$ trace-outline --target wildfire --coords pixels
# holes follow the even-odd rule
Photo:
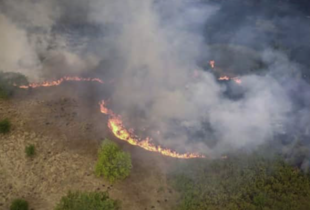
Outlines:
[[[242,83],[241,79],[240,79],[236,77],[232,78],[237,84],[241,84]]]
[[[31,88],[46,87],[57,86],[61,84],[62,82],[67,81],[83,81],[98,82],[102,84],[104,82],[101,79],[97,78],[90,78],[74,77],[64,76],[66,77],[61,78],[57,80],[51,81],[47,81],[39,83],[31,83],[27,85],[18,86],[20,87],[18,88],[26,89]]]
[[[215,61],[213,60],[212,59],[209,63],[211,67],[211,68],[215,68]]]
[[[227,76],[224,76],[220,77],[217,79],[222,81],[223,80],[229,81],[227,80],[232,80],[238,84],[241,84],[242,83],[241,79],[240,79],[237,77],[235,77],[231,78]]]
[[[116,137],[127,142],[132,145],[138,146],[148,151],[157,152],[162,154],[163,155],[172,157],[177,158],[185,159],[198,158],[203,158],[206,156],[199,155],[194,153],[190,153],[180,154],[176,152],[166,148],[164,148],[160,146],[156,146],[150,142],[151,140],[148,136],[145,140],[141,140],[131,132],[125,128],[121,119],[121,117],[115,114],[110,110],[106,108],[105,103],[106,102],[102,101],[99,103],[101,112],[108,115],[109,116],[108,125],[109,128]]]
[[[230,78],[226,76],[221,76],[223,77],[219,77],[218,80],[228,80],[226,81],[230,80]]]
[[[205,156],[193,153],[189,153],[181,154],[166,148],[159,146],[154,145],[149,141],[153,140],[149,138],[142,140],[137,137],[137,136],[133,134],[133,129],[126,129],[123,125],[123,121],[122,123],[121,117],[113,113],[113,111],[108,109],[105,105],[105,101],[103,99],[99,104],[101,113],[105,114],[109,116],[108,125],[109,128],[116,137],[127,142],[132,145],[138,146],[148,151],[157,152],[163,155],[171,157],[183,159],[200,158],[204,158]],[[70,77],[67,76],[60,79],[52,81],[47,81],[40,83],[32,83],[27,85],[19,86],[19,88],[26,89],[30,88],[47,87],[56,86],[60,85],[63,81],[86,81],[103,83],[102,79],[96,78],[92,78]]]
[[[236,77],[231,78],[227,76],[222,76],[217,79],[221,81],[225,80],[227,81],[232,80],[238,84],[241,84],[242,82],[240,78]],[[209,61],[209,63],[211,67],[211,68],[215,68],[215,62],[216,61],[213,60]]]

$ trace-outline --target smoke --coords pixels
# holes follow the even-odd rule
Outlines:
[[[309,120],[305,115],[308,111],[300,102],[307,105],[304,93],[299,94],[298,104],[291,93],[300,89],[309,90],[308,84],[298,77],[306,69],[304,59],[298,60],[293,52],[298,51],[298,36],[289,34],[292,38],[284,36],[282,32],[296,26],[303,35],[310,34],[304,26],[309,26],[290,4],[283,3],[282,6],[266,7],[267,2],[243,1],[229,1],[167,0],[147,0],[143,1],[121,0],[61,1],[46,0],[42,1],[22,1],[9,0],[1,3],[0,28],[4,35],[1,39],[0,68],[5,71],[14,71],[21,72],[34,79],[53,77],[68,74],[76,74],[94,72],[101,75],[105,80],[113,79],[114,85],[111,91],[110,106],[125,119],[126,125],[133,128],[142,136],[150,135],[156,143],[181,151],[200,152],[212,156],[217,156],[240,149],[254,149],[287,130],[293,123],[302,131]],[[225,74],[242,78],[242,85],[237,85],[232,82],[218,83],[217,76]],[[215,60],[216,69],[211,69],[208,63],[211,59]],[[195,70],[199,75],[194,76]]]
[[[96,67],[99,62],[95,55],[84,51],[85,40],[80,39],[78,43],[71,44],[71,40],[75,38],[72,34],[63,32],[59,29],[62,18],[66,15],[66,10],[60,2],[48,0],[38,1],[27,0],[26,1],[5,0],[0,3],[1,8],[0,19],[0,29],[3,35],[0,40],[2,48],[0,55],[0,70],[4,71],[19,72],[24,74],[32,80],[36,80],[43,79],[47,77],[52,77],[61,76],[65,72],[68,74],[72,73],[76,74]]]

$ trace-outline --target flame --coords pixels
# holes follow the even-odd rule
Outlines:
[[[156,146],[149,141],[153,140],[148,137],[143,140],[139,139],[136,135],[133,134],[133,129],[126,130],[121,119],[121,117],[113,113],[113,111],[107,108],[104,99],[99,104],[101,113],[105,114],[109,116],[108,125],[109,128],[116,137],[127,142],[132,145],[140,147],[148,151],[157,152],[165,156],[183,159],[200,158],[204,158],[205,156],[193,153],[189,153],[181,154],[166,148],[160,146]],[[102,79],[96,78],[92,78],[70,77],[66,76],[58,80],[51,81],[47,81],[40,83],[32,83],[27,85],[19,86],[19,88],[26,89],[30,88],[47,87],[56,86],[60,85],[63,81],[87,81],[103,83]],[[157,134],[160,134],[159,130]]]
[[[106,102],[102,101],[98,104],[100,105],[100,109],[103,114],[107,114],[109,116],[108,125],[109,128],[116,137],[127,142],[132,145],[141,147],[142,148],[148,151],[161,153],[162,155],[177,158],[183,159],[200,158],[204,158],[205,156],[193,153],[190,153],[180,154],[176,152],[166,148],[164,148],[160,146],[156,146],[149,141],[153,140],[148,137],[146,139],[142,140],[141,140],[131,132],[125,128],[121,119],[121,117],[115,114],[110,110],[105,107],[105,103]]]
[[[215,61],[213,60],[212,59],[209,63],[211,67],[211,68],[215,68]]]
[[[235,78],[231,78],[238,84],[241,84],[242,82],[240,78],[236,77],[233,77]]]
[[[227,76],[222,76],[217,79],[222,81],[223,80],[229,81],[227,80],[234,80],[234,82],[238,83],[236,84],[241,84],[242,82],[240,78],[236,77],[231,78]],[[211,68],[215,68],[215,62],[214,60],[210,60],[209,63],[211,67]]]
[[[103,81],[101,79],[97,78],[88,78],[76,77],[78,76],[72,77],[66,76],[57,80],[51,81],[47,81],[39,83],[31,83],[27,85],[18,86],[20,87],[18,88],[26,89],[31,88],[46,87],[57,86],[61,84],[62,82],[67,81],[83,81],[98,82],[102,84],[103,84]]]
[[[241,84],[242,82],[242,80],[240,78],[236,77],[231,78],[227,76],[224,76],[220,77],[217,79],[222,81],[223,80],[229,81],[227,80],[232,80],[238,84]]]
[[[221,76],[223,77],[219,77],[218,80],[228,80],[226,81],[230,80],[230,78],[226,76]]]

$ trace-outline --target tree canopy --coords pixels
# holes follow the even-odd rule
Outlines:
[[[122,151],[121,150],[117,144],[106,139],[107,140],[104,140],[100,149],[99,148],[98,156],[97,165],[96,163],[95,171],[96,175],[101,176],[102,176],[112,182],[126,178],[130,173],[132,167],[131,158],[130,154]]]

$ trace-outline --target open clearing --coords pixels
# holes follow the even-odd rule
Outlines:
[[[103,191],[107,190],[112,198],[122,200],[122,209],[133,210],[156,209],[171,210],[177,196],[175,192],[167,186],[165,171],[175,160],[171,158],[166,158],[131,146],[117,140],[109,133],[106,124],[107,120],[105,116],[100,114],[98,105],[84,95],[79,93],[74,84],[69,84],[56,87],[22,91],[9,101],[0,101],[0,118],[9,118],[12,123],[12,130],[9,134],[0,136],[0,209],[7,209],[12,199],[19,197],[29,201],[31,209],[38,210],[51,210],[60,199],[64,195],[70,190],[91,191]],[[119,143],[124,150],[131,153],[133,161],[133,169],[129,178],[113,185],[94,175],[94,167],[97,156],[97,150],[101,140],[108,137]],[[27,158],[25,154],[25,146],[34,143],[37,153],[34,158]]]

